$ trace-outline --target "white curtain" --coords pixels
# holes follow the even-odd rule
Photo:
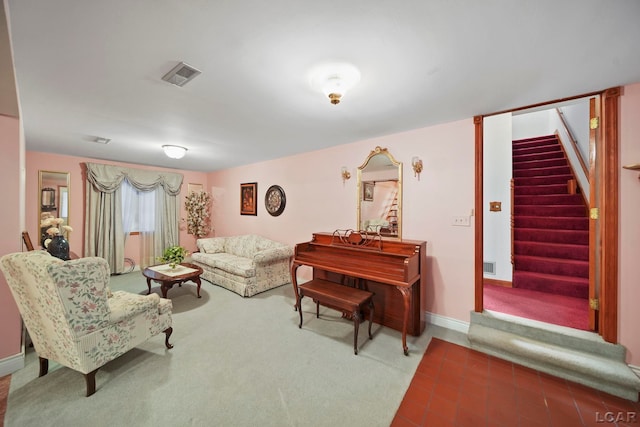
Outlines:
[[[177,199],[183,180],[182,174],[142,170],[95,163],[86,163],[86,179],[85,256],[96,256],[105,258],[109,263],[112,273],[122,273],[124,269],[124,245],[126,233],[123,223],[123,208],[122,183],[124,179],[139,192],[148,193],[150,198],[155,199],[154,224],[151,235],[143,235],[143,247],[153,248],[151,255],[148,249],[142,262],[152,263],[167,247],[179,244],[179,207]],[[127,231],[132,229],[127,225]]]
[[[140,244],[139,261],[141,268],[145,268],[156,263],[158,255],[155,249],[155,230],[162,228],[163,217],[155,214],[159,195],[162,196],[163,192],[158,190],[157,188],[150,191],[139,191],[129,183],[127,179],[122,180],[122,199],[123,215],[122,219],[125,236],[125,244],[131,232],[138,232],[140,239]]]
[[[164,249],[163,243],[161,243],[159,248],[156,248],[156,241],[161,242],[165,241],[162,239],[156,239],[156,235],[162,236],[161,228],[165,220],[172,221],[161,215],[156,215],[158,200],[164,200],[163,193],[157,189],[152,191],[140,193],[139,196],[138,215],[140,227],[140,264],[143,269],[150,265],[157,264],[156,258],[161,256]]]

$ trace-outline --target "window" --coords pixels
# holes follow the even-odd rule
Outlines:
[[[123,228],[125,233],[142,232],[153,232],[155,229],[155,212],[156,190],[145,192],[136,190],[126,179],[123,180],[121,189],[122,195],[122,214]]]

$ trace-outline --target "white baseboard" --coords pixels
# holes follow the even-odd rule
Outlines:
[[[24,351],[20,353],[12,356],[10,356],[4,359],[0,360],[0,377],[11,374],[25,367],[25,356]]]
[[[426,312],[426,319],[427,323],[442,327],[466,334],[468,333],[469,327],[469,323],[455,319],[443,316],[428,312]]]

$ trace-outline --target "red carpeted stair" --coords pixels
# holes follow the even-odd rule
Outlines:
[[[582,194],[568,194],[568,181],[574,178],[556,135],[547,136],[513,141],[514,217],[514,262],[513,287],[588,299],[589,255],[589,222],[586,208]]]

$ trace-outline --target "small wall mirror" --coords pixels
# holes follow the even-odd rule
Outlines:
[[[402,224],[402,163],[396,161],[386,148],[377,146],[369,155],[358,169],[357,174],[357,184],[358,198],[357,213],[358,229],[362,231],[379,233],[383,236],[395,238],[401,238]]]
[[[41,222],[47,218],[61,218],[65,221],[60,225],[69,225],[69,209],[70,205],[69,194],[69,172],[44,171],[39,171],[38,204],[38,230],[40,230],[39,243],[44,248],[44,240],[48,237],[45,230],[49,227],[41,227]]]

